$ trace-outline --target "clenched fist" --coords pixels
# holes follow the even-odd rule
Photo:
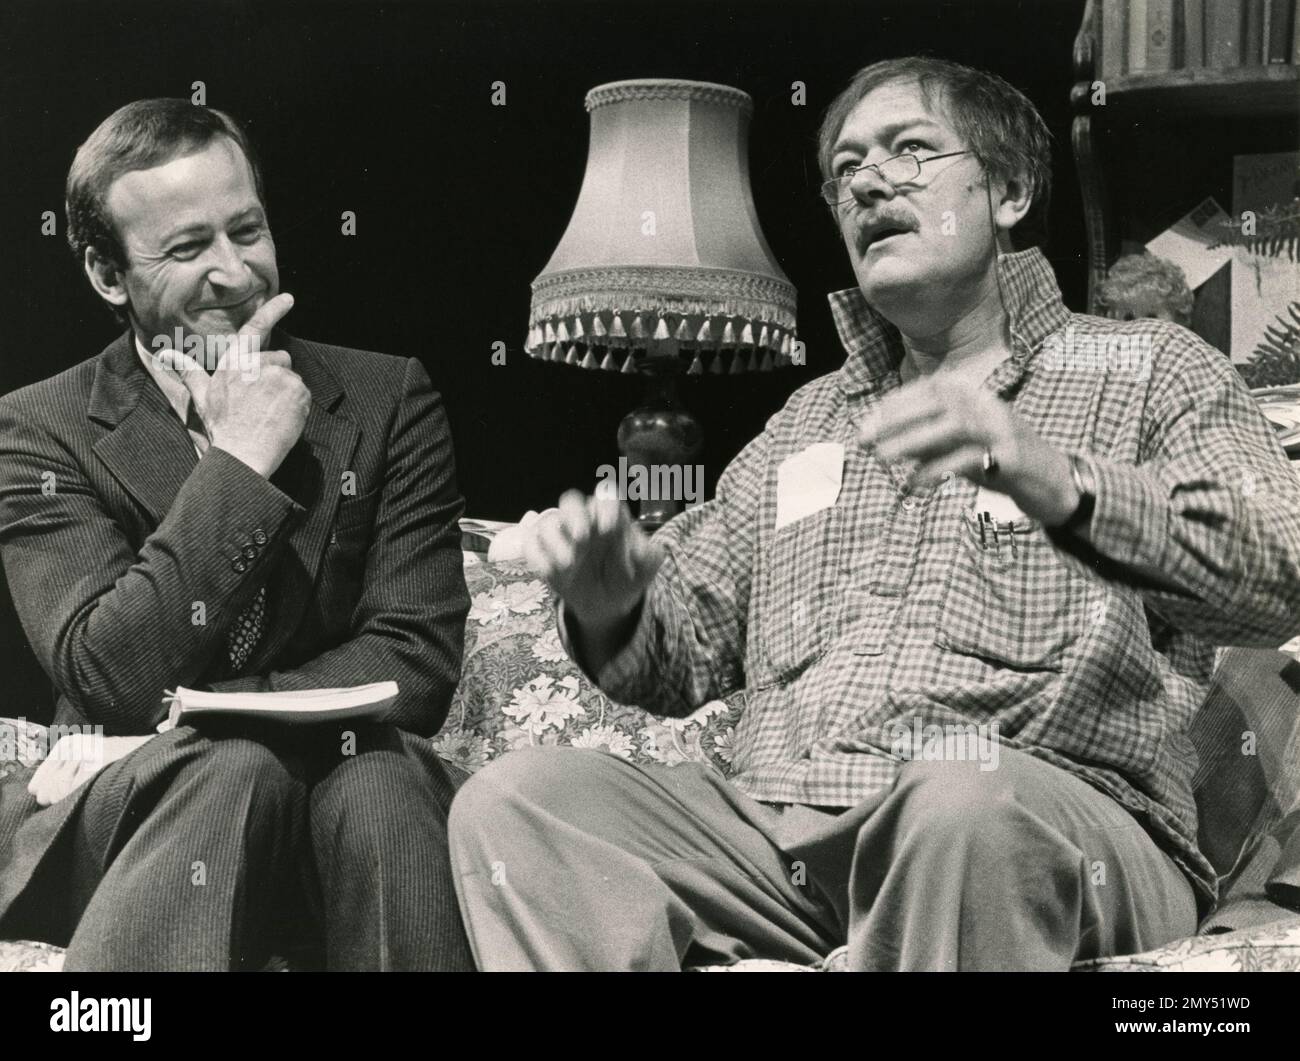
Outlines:
[[[586,664],[596,670],[618,650],[629,618],[634,614],[663,560],[663,551],[632,522],[624,505],[618,500],[593,496],[586,499],[579,491],[568,491],[560,500],[558,510],[544,515],[531,525],[523,543],[524,559],[564,602],[567,617],[576,625]]]
[[[310,391],[293,368],[287,351],[263,349],[273,327],[293,306],[293,296],[283,292],[263,304],[237,333],[238,342],[224,352],[210,377],[192,356],[175,351],[161,351],[157,359],[178,371],[207,430],[211,444],[235,456],[264,477],[269,477],[279,466],[302,433],[310,407]],[[245,352],[251,348],[251,362]]]

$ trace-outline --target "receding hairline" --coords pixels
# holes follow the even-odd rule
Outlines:
[[[119,224],[119,212],[114,206],[112,200],[114,192],[125,178],[138,173],[144,173],[163,168],[183,159],[205,152],[220,141],[226,143],[233,154],[242,160],[248,185],[253,195],[253,202],[238,209],[230,216],[238,217],[256,208],[265,212],[266,208],[258,188],[257,175],[252,162],[238,141],[228,133],[220,132],[203,142],[193,141],[180,144],[173,153],[146,166],[138,166],[116,173],[100,193],[104,209],[111,224],[116,228]],[[193,222],[183,225],[178,222],[167,226],[165,232],[177,233],[194,226]],[[175,238],[172,234],[165,239]]]

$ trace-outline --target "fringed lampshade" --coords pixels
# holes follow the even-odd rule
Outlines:
[[[749,181],[747,146],[752,100],[746,93],[723,85],[689,81],[648,79],[614,82],[591,89],[584,102],[591,115],[591,135],[585,176],[571,221],[550,261],[533,283],[527,351],[533,357],[601,370],[731,374],[770,369],[790,362],[795,329],[796,291],[776,262],[758,224]]]

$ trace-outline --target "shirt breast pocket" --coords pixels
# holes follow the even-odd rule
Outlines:
[[[999,525],[996,540],[992,528],[963,512],[958,545],[940,603],[936,644],[941,648],[1023,670],[1061,670],[1065,650],[1083,633],[1087,619],[1088,586],[1086,576],[1074,569],[1046,535],[1041,525],[1026,519]]]
[[[756,654],[762,670],[759,685],[783,683],[793,679],[826,651],[829,618],[824,611],[830,606],[829,595],[835,575],[833,559],[837,509],[830,506],[776,530],[765,552],[758,591],[754,596],[754,624],[758,642]]]

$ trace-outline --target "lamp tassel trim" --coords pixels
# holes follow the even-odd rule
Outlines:
[[[610,315],[609,325],[598,312],[585,321],[580,315],[568,320],[538,322],[529,327],[526,351],[532,357],[593,369],[606,369],[611,352],[617,352],[621,364],[631,351],[640,351],[647,361],[682,358],[682,368],[693,367],[703,354],[705,369],[736,374],[748,371],[769,371],[790,363],[791,335],[779,325],[768,321],[738,322],[726,317],[702,318],[658,316],[652,329],[647,327],[647,314],[630,315],[625,312]],[[728,369],[713,369],[711,364],[726,353]],[[625,315],[632,322],[626,327],[623,322]]]

